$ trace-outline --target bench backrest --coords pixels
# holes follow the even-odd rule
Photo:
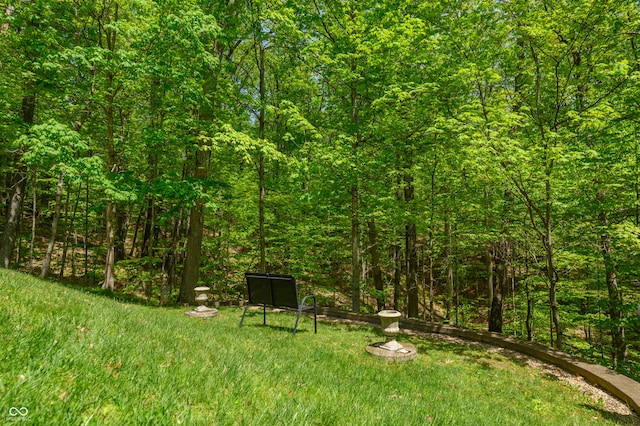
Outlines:
[[[298,309],[298,294],[295,279],[292,275],[284,275],[257,273],[245,273],[248,289],[249,304],[257,304],[270,305],[276,307],[285,307],[294,309]]]

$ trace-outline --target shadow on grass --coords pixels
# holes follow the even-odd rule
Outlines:
[[[55,277],[51,277],[46,280],[68,289],[109,299],[117,302],[143,306],[160,307],[156,298],[149,300],[141,295],[137,295],[117,290],[114,291],[103,289],[98,285],[93,283],[86,283],[82,276],[72,280],[65,278],[61,280]],[[161,307],[168,308],[177,308],[186,307],[185,305],[173,302],[171,302]]]
[[[586,404],[580,404],[581,407],[595,413],[599,413],[600,415],[608,420],[614,421],[617,423],[627,425],[640,425],[640,418],[634,415],[626,415],[609,411],[592,405]]]
[[[264,327],[275,330],[281,331],[285,331],[292,335],[295,322],[295,314],[291,311],[283,311],[288,313],[291,318],[291,327],[280,325],[269,324],[269,315],[277,315],[281,312],[271,312],[267,311],[267,323],[263,324],[263,314],[261,308],[258,310],[248,310],[243,321],[242,328],[257,328]],[[297,334],[313,333],[313,324],[305,324],[306,314],[305,316],[301,316],[296,333]]]

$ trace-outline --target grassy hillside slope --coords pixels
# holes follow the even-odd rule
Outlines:
[[[242,329],[237,328],[243,310],[223,307],[217,318],[197,319],[185,316],[184,309],[150,307],[122,302],[0,268],[0,423],[24,419],[28,424],[57,425],[101,424],[108,425],[262,425],[316,424],[323,425],[411,424],[466,425],[563,425],[616,424],[616,420],[587,395],[499,355],[449,343],[406,337],[420,350],[417,360],[406,363],[389,363],[370,357],[365,350],[368,343],[382,340],[378,330],[338,323],[320,322],[317,336],[309,319],[303,317],[296,338],[290,332],[296,318],[289,313],[268,313],[268,327],[262,326],[262,312],[250,312]],[[29,410],[25,417],[11,409],[24,407]]]

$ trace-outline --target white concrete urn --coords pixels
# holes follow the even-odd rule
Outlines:
[[[209,308],[205,305],[208,300],[208,294],[210,287],[200,286],[194,289],[196,294],[195,301],[199,304],[196,308],[190,311],[184,313],[190,316],[203,318],[206,317],[213,317],[218,315],[218,309]]]
[[[396,335],[400,332],[399,323],[399,319],[402,314],[396,310],[382,310],[377,314],[380,318],[383,332],[386,338],[385,342],[380,348],[391,351],[398,351],[404,347],[395,340]]]

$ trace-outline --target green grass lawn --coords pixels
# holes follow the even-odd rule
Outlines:
[[[369,343],[382,340],[378,329],[331,322],[320,321],[318,334],[313,333],[312,319],[302,318],[297,336],[290,335],[296,315],[288,313],[267,313],[268,327],[262,325],[262,311],[249,312],[242,329],[237,328],[243,310],[236,308],[222,308],[217,318],[197,319],[184,315],[185,309],[152,307],[130,304],[0,269],[0,423],[51,425],[103,424],[108,425],[414,425],[592,425],[616,424],[615,418],[601,409],[600,404],[567,385],[544,377],[541,373],[493,353],[438,341],[402,336],[418,348],[418,359],[405,363],[390,363],[372,357],[364,350]],[[12,407],[29,409],[27,417],[9,415]]]

